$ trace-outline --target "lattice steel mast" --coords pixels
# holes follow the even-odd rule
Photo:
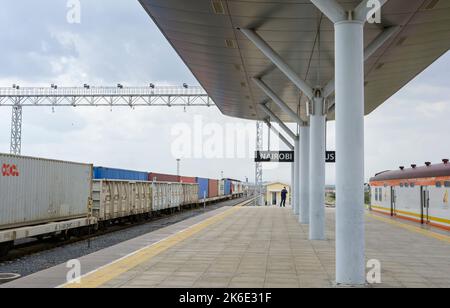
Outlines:
[[[21,101],[19,100],[18,104],[12,107],[11,133],[10,153],[16,155],[20,155],[21,153],[21,146],[22,124],[22,107],[19,102]]]
[[[263,192],[263,176],[262,163],[260,162],[256,162],[255,165],[255,206],[262,206],[263,204],[263,200],[262,196]],[[263,122],[258,121],[256,124],[256,151],[262,151],[263,149]]]

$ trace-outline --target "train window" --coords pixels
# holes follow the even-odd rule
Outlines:
[[[436,187],[439,188],[441,188],[442,187],[442,183],[439,181],[436,182]]]
[[[416,187],[415,186],[415,183],[411,183],[410,186],[412,188]]]
[[[410,187],[409,186],[409,183],[405,183],[404,186],[406,188]]]
[[[375,202],[376,201],[378,201],[378,188],[375,188],[374,193]]]
[[[444,184],[445,187],[448,188],[450,187],[450,181],[445,181]]]
[[[400,187],[404,187],[404,184],[402,183],[400,183]]]

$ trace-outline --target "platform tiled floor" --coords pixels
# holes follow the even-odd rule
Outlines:
[[[271,207],[244,207],[232,209],[230,214],[205,226],[197,232],[183,236],[169,245],[161,244],[165,247],[158,253],[152,252],[136,266],[122,274],[114,273],[113,269],[105,275],[109,277],[100,287],[134,288],[139,287],[191,287],[200,288],[223,287],[250,288],[269,287],[334,287],[334,210],[327,210],[327,241],[308,241],[308,226],[299,225],[291,210]],[[450,287],[450,237],[444,235],[444,241],[422,233],[420,229],[413,230],[371,217],[367,217],[366,224],[367,259],[377,259],[381,262],[383,283],[372,287]],[[123,256],[132,243],[141,245],[154,237],[151,233],[139,238],[108,249],[121,252]],[[159,241],[164,233],[168,236],[190,226],[196,227],[195,223],[204,223],[199,217],[195,220],[183,222],[182,226],[170,226],[158,235]],[[92,262],[108,254],[106,250],[94,256],[88,257],[82,262]],[[201,219],[214,219],[213,214],[222,215],[228,210],[222,209]],[[24,280],[25,285],[32,286],[33,279],[39,280],[39,273],[33,275],[28,281]],[[16,287],[21,284],[20,280],[15,283]],[[61,274],[54,272],[50,277]],[[154,239],[149,243],[157,243]]]
[[[327,241],[318,241],[312,242],[307,240],[307,226],[300,226],[289,209],[244,207],[229,217],[213,225],[127,273],[107,283],[102,287],[194,287],[198,288],[217,287],[255,288],[264,287],[332,287],[334,280],[334,210],[327,210],[328,226]],[[406,230],[368,217],[367,222],[367,258],[381,260],[383,287],[450,287],[450,247],[448,243]]]

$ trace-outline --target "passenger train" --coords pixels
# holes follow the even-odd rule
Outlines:
[[[412,165],[411,168],[400,167],[397,171],[387,171],[379,173],[370,179],[371,197],[371,201],[370,210],[395,217],[419,223],[423,225],[428,225],[448,231],[450,231],[450,205],[449,201],[450,185],[450,165],[448,159],[444,159],[442,164],[432,164],[428,162],[423,166]]]

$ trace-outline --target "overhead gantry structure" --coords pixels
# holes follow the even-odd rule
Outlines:
[[[58,87],[54,85],[50,87],[22,87],[15,85],[11,88],[0,88],[0,107],[12,107],[10,154],[20,155],[22,144],[22,121],[23,107],[49,107],[53,108],[60,107],[128,107],[132,108],[141,107],[205,107],[216,106],[202,87],[190,86],[177,87],[169,86],[157,87],[152,84],[148,87],[125,87],[119,84],[117,87],[92,87],[88,85],[81,87]]]
[[[325,122],[331,120],[336,120],[337,167],[336,172],[337,205],[336,220],[336,281],[340,284],[363,284],[365,280],[364,225],[364,116],[370,113],[446,52],[450,49],[450,2],[441,0],[305,0],[301,1],[279,0],[274,1],[206,0],[190,1],[188,7],[185,0],[138,0],[224,114],[242,118],[264,121],[271,127],[271,120],[278,123],[288,138],[282,137],[287,144],[294,147],[297,163],[293,166],[294,212],[299,215],[300,223],[309,223],[311,240],[325,240],[324,194],[325,176]],[[286,125],[286,121],[298,125],[297,131],[292,131]]]

